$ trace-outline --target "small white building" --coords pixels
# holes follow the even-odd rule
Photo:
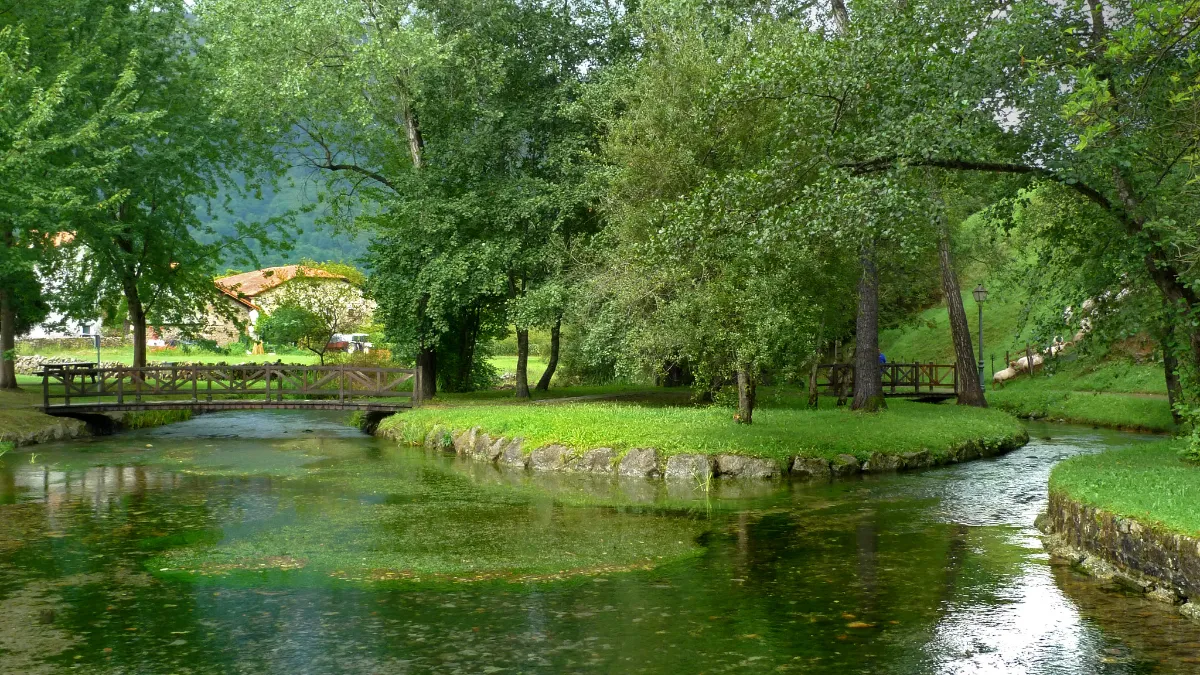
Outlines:
[[[89,337],[101,332],[102,321],[98,318],[86,321],[77,321],[58,314],[51,313],[46,320],[35,326],[23,336],[17,336],[21,339],[48,339],[82,337]]]

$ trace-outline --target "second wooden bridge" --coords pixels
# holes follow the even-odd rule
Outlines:
[[[942,400],[957,396],[958,382],[956,366],[952,364],[888,363],[879,365],[882,371],[883,392],[886,397],[899,397]],[[850,362],[818,365],[817,387],[821,394],[845,397],[852,396],[855,367]]]
[[[43,411],[53,415],[62,415],[167,409],[188,409],[198,412],[247,409],[300,409],[355,410],[383,413],[409,408],[420,401],[413,396],[418,375],[413,369],[342,366],[302,366],[278,364],[254,365],[167,365],[144,367],[97,368],[89,364],[48,364],[42,370]]]

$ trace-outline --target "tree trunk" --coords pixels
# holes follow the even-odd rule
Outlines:
[[[1177,424],[1183,423],[1183,419],[1175,406],[1183,401],[1182,383],[1179,375],[1175,341],[1176,327],[1176,320],[1173,313],[1174,309],[1169,303],[1165,303],[1164,316],[1158,338],[1162,353],[1165,381],[1169,405],[1173,420]]]
[[[807,407],[811,409],[815,409],[819,408],[819,396],[817,380],[819,361],[819,357],[814,359],[813,363],[810,370],[808,381],[808,390]]]
[[[6,290],[0,288],[0,390],[15,390],[19,388],[15,376],[15,330],[16,316],[11,297]]]
[[[529,346],[528,341],[528,329],[522,329],[518,328],[516,331],[517,343],[517,352],[516,379],[515,396],[520,399],[529,399],[531,396],[528,384],[528,375],[527,371]]]
[[[824,322],[822,321],[818,329],[817,339],[813,357],[813,362],[811,366],[808,381],[808,392],[807,407],[811,409],[815,409],[819,408],[819,393],[817,389],[817,380],[818,368],[821,358],[821,351],[823,334]]]
[[[129,308],[129,316],[133,331],[133,355],[132,366],[136,368],[146,367],[146,351],[147,329],[145,312],[135,283],[127,283],[124,288],[126,300]]]
[[[738,423],[745,424],[752,424],[752,417],[756,399],[756,378],[749,366],[742,366],[737,372],[738,406],[737,413],[735,418]]]
[[[874,242],[863,247],[860,255],[862,268],[858,291],[859,293],[856,326],[855,369],[851,410],[870,412],[886,409],[882,388],[882,371],[879,361],[878,333],[879,297],[879,276],[875,256]]]
[[[423,166],[423,152],[424,142],[416,112],[410,106],[406,106],[403,114],[406,134],[414,170],[420,170]]]
[[[437,393],[437,365],[436,350],[423,346],[417,356],[415,367],[418,372],[418,383],[420,387],[419,399],[423,401],[431,400]]]
[[[548,391],[553,376],[556,370],[558,363],[560,349],[561,331],[561,317],[559,317],[551,328],[550,335],[550,354],[548,364],[535,388],[538,391]]]
[[[968,320],[965,313],[957,277],[952,264],[949,228],[942,217],[938,243],[939,259],[943,292],[946,299],[951,336],[954,348],[958,381],[957,404],[987,408],[987,403],[979,381],[978,366],[974,356]]]
[[[1181,424],[1184,420],[1175,406],[1182,401],[1182,386],[1178,371],[1178,362],[1172,350],[1168,345],[1164,344],[1162,348],[1163,362],[1168,400],[1173,420],[1176,424]]]

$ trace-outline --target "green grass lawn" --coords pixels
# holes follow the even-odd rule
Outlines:
[[[991,406],[1024,417],[1031,417],[1137,431],[1170,432],[1178,429],[1171,416],[1167,399],[1117,393],[1055,390],[1036,382],[1018,382],[1000,390],[988,391],[987,398]]]
[[[517,356],[490,356],[487,361],[501,373],[511,373],[516,371]],[[546,360],[540,357],[536,357],[531,355],[528,360],[527,371],[531,384],[535,384],[540,377],[547,364]]]
[[[891,362],[955,363],[946,307],[943,303],[920,313],[911,321],[896,328],[881,332],[879,342],[881,350]],[[995,355],[998,369],[1004,367],[1002,363],[1005,351],[1015,352],[1024,350],[1025,341],[1031,339],[1029,330],[1018,331],[1023,304],[1020,300],[1006,298],[997,293],[992,293],[984,308],[984,360],[990,369],[990,356]],[[974,348],[978,350],[977,321],[977,306],[970,293],[970,284],[964,284],[963,303],[966,310]]]
[[[1032,377],[1025,375],[999,386],[989,385],[987,397],[990,404],[1020,416],[1027,416],[1140,431],[1167,432],[1176,430],[1166,397],[1163,372],[1160,364],[1135,364],[1124,360],[1108,361],[1091,364],[1077,360],[1060,363],[1052,374],[1035,373]]]
[[[543,406],[519,405],[429,406],[384,420],[385,427],[399,427],[406,440],[418,441],[436,424],[458,430],[478,426],[490,434],[525,438],[527,450],[555,442],[579,450],[604,446],[622,450],[637,447],[654,447],[667,454],[690,453],[716,454],[727,453],[781,459],[796,455],[832,457],[845,452],[865,460],[872,452],[899,454],[926,449],[939,458],[955,447],[977,440],[996,445],[1025,435],[1018,420],[1002,411],[892,400],[887,412],[871,415],[853,413],[845,408],[829,408],[813,411],[792,407],[764,408],[755,412],[755,424],[745,426],[734,423],[731,409],[717,406],[651,406],[604,402],[576,403]]]
[[[1076,501],[1149,524],[1192,535],[1200,535],[1200,466],[1185,462],[1179,457],[1180,441],[1164,441],[1136,445],[1128,448],[1091,455],[1073,457],[1058,464],[1050,476],[1050,491],[1064,494]]]
[[[238,364],[245,363],[273,363],[280,360],[286,363],[310,365],[319,363],[317,355],[310,352],[293,350],[288,352],[256,355],[246,354],[223,354],[191,349],[186,350],[178,348],[148,348],[147,353],[147,362],[152,365],[157,362],[218,363]],[[92,349],[73,350],[51,349],[43,349],[33,352],[18,344],[18,355],[30,355],[34,353],[48,358],[94,362],[96,358],[96,351]],[[132,365],[133,351],[131,346],[111,348],[101,348],[100,358],[102,362],[118,362],[128,365]]]

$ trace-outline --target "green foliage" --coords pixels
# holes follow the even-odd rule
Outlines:
[[[323,350],[329,336],[321,319],[308,308],[289,303],[280,305],[271,314],[260,317],[256,323],[256,333],[263,341],[278,344],[292,344],[306,349]]]
[[[49,313],[49,307],[43,296],[41,284],[31,270],[18,268],[4,276],[0,276],[0,283],[5,289],[14,308],[15,334],[19,335],[29,331],[32,327],[41,322]]]
[[[86,145],[109,162],[108,171],[85,173],[80,190],[99,199],[99,206],[74,215],[69,226],[75,237],[54,260],[43,260],[44,274],[57,280],[55,305],[70,316],[91,316],[99,308],[123,303],[139,337],[148,322],[191,326],[217,296],[211,278],[223,250],[247,252],[246,242],[272,243],[268,229],[283,222],[237,223],[237,235],[205,245],[194,234],[209,233],[200,214],[212,215],[219,189],[255,191],[267,180],[262,171],[278,169],[262,141],[217,112],[212,65],[200,56],[186,2],[173,0],[149,5],[111,1],[63,3],[62,11],[47,19],[50,33],[62,30],[71,40],[93,41],[97,54],[81,71],[78,79],[82,103],[70,112],[79,120],[91,112],[86,100],[117,100],[126,107]]]
[[[194,416],[190,410],[158,410],[156,411],[130,412],[123,416],[121,423],[124,428],[132,430],[157,427],[189,420]]]
[[[1140,443],[1124,449],[1070,458],[1056,465],[1050,476],[1051,492],[1060,492],[1075,500],[1121,516],[1133,518],[1149,525],[1194,536],[1200,534],[1200,514],[1194,506],[1200,502],[1200,467],[1181,460],[1179,454],[1182,444],[1176,441],[1162,441],[1153,443]]]

